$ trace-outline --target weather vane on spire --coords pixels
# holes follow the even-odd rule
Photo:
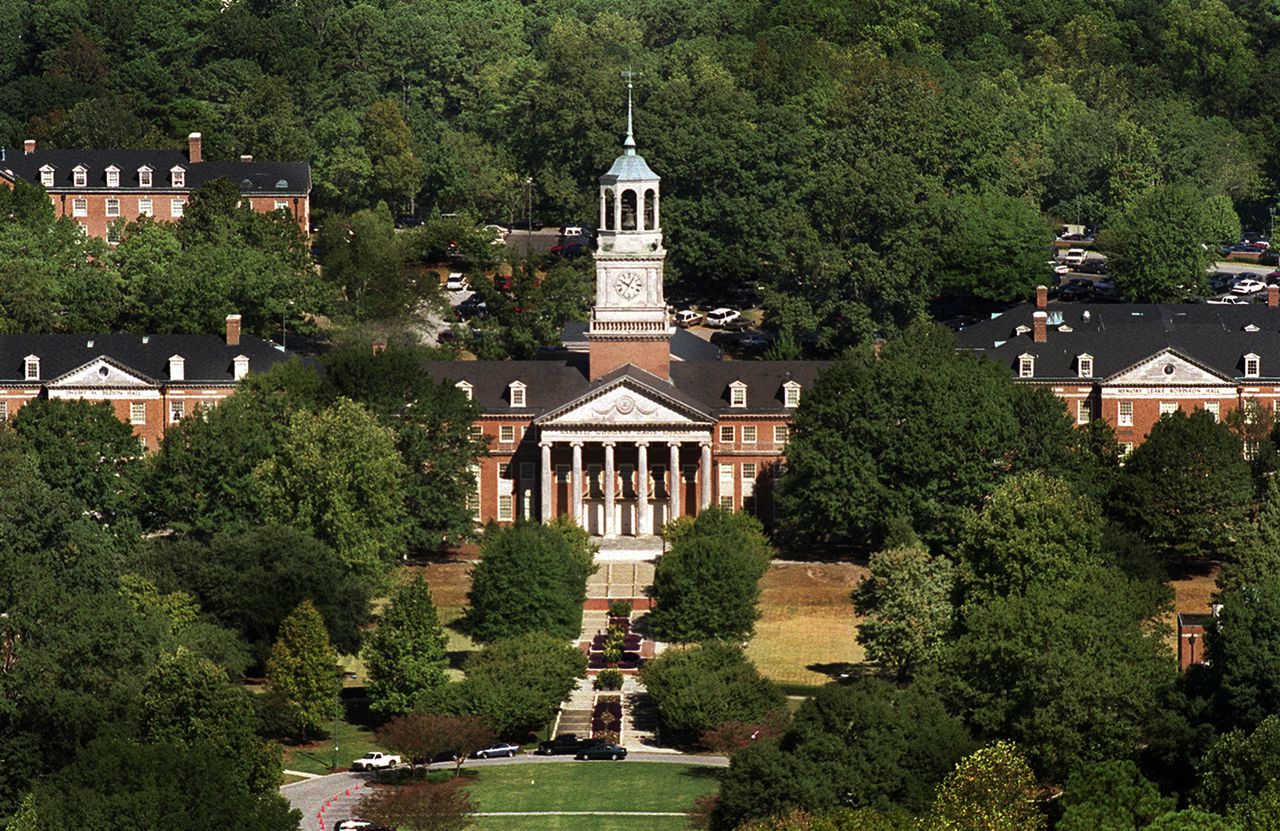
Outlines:
[[[632,106],[632,99],[633,79],[644,73],[634,71],[629,68],[619,74],[626,79],[627,83],[628,96],[627,129],[626,137],[624,143],[625,153],[629,155],[634,155],[636,145],[633,133]]]

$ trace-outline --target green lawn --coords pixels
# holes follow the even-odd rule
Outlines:
[[[505,816],[501,817],[476,817],[472,827],[481,831],[688,831],[691,827],[687,819],[680,817],[630,817],[584,816],[560,817],[554,816],[520,817]]]
[[[676,764],[594,761],[528,765],[497,766],[472,770],[468,787],[478,811],[690,811],[698,797],[715,791],[718,783],[715,769]],[[629,830],[645,828],[659,830],[688,828],[683,817],[531,817],[535,822],[517,825],[514,817],[476,818],[480,828],[533,828],[575,830],[580,828]]]
[[[303,745],[285,747],[283,768],[308,773],[324,774],[331,772],[334,755],[335,735],[324,740]],[[376,745],[371,730],[342,721],[336,726],[337,756],[339,769],[347,770],[353,760],[369,751],[379,749]]]

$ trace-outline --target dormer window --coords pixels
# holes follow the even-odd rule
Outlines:
[[[1035,360],[1034,356],[1025,353],[1019,356],[1018,363],[1018,378],[1030,378],[1034,376],[1034,368]]]
[[[1250,353],[1243,356],[1244,370],[1244,376],[1247,378],[1255,378],[1260,376],[1260,357],[1256,354]]]
[[[461,391],[468,401],[473,400],[473,385],[464,380],[456,383],[455,386]]]
[[[40,377],[40,360],[38,356],[30,355],[24,359],[24,374],[25,380],[38,380]]]
[[[41,183],[44,188],[52,188],[54,185],[54,180],[55,168],[48,165],[44,165],[39,170]]]
[[[793,381],[789,381],[783,384],[783,394],[784,406],[788,408],[794,408],[799,406],[801,387],[799,383]]]
[[[176,166],[171,169],[171,186],[175,188],[185,188],[185,169],[180,166]]]
[[[138,178],[138,183],[139,187],[148,188],[152,187],[152,179],[153,169],[147,166],[142,166],[137,170]]]
[[[114,188],[119,187],[120,181],[120,169],[113,165],[105,168],[106,186],[110,188]]]
[[[87,167],[80,165],[73,168],[73,185],[76,187],[85,187],[87,184]]]
[[[1077,358],[1077,363],[1078,377],[1083,378],[1089,378],[1093,377],[1093,357],[1086,353],[1080,354]]]
[[[745,408],[747,405],[747,385],[739,381],[735,381],[729,385],[730,393],[730,406],[736,408]]]
[[[236,381],[240,380],[247,376],[249,369],[249,357],[242,355],[238,355],[233,360],[233,376]]]
[[[169,358],[169,380],[185,380],[185,361],[183,357],[179,355],[174,355]]]
[[[511,408],[524,408],[526,405],[526,385],[516,380],[509,385],[509,399]]]

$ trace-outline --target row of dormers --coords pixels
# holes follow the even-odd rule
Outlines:
[[[26,356],[23,360],[23,371],[22,378],[26,381],[41,381],[41,360],[39,356],[33,354]],[[185,381],[185,359],[180,355],[173,355],[168,360],[168,372],[170,381]],[[248,374],[250,360],[248,356],[238,354],[233,360],[233,380],[241,380]],[[110,370],[105,363],[98,367],[98,374],[105,378],[110,374]],[[86,342],[89,348],[93,348],[93,340]]]
[[[507,403],[513,409],[523,409],[527,407],[527,385],[517,380],[508,384]],[[729,399],[730,406],[734,408],[747,408],[747,384],[741,381],[734,381],[728,385]],[[796,408],[800,404],[801,384],[790,379],[782,384],[782,398],[784,406],[788,408]],[[457,381],[455,386],[462,391],[468,400],[473,400],[474,385],[465,380]]]
[[[149,188],[153,186],[155,169],[146,164],[136,169],[136,187]],[[186,168],[180,165],[176,165],[169,170],[170,188],[186,188]],[[82,164],[72,168],[72,183],[74,187],[88,187],[89,168]],[[104,169],[105,187],[110,188],[120,187],[120,176],[123,170],[113,164]],[[41,183],[45,188],[53,188],[55,184],[56,167],[46,164],[39,168]]]
[[[1260,369],[1261,357],[1255,353],[1247,353],[1242,356],[1238,365],[1243,371],[1243,378],[1257,378],[1261,376]],[[1079,353],[1075,359],[1076,377],[1083,379],[1094,379],[1094,357],[1087,353]],[[1017,371],[1017,377],[1024,379],[1030,379],[1035,377],[1036,356],[1029,353],[1024,353],[1018,356]],[[1173,364],[1165,366],[1165,374],[1173,374]]]

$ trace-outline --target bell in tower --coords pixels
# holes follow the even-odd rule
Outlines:
[[[632,72],[626,72],[628,95],[627,128],[622,155],[618,156],[607,173],[600,178],[600,218],[596,257],[596,298],[588,331],[590,375],[593,380],[629,363],[665,379],[669,376],[670,342],[673,330],[663,295],[663,265],[665,257],[660,226],[660,178],[636,152],[632,114]]]

